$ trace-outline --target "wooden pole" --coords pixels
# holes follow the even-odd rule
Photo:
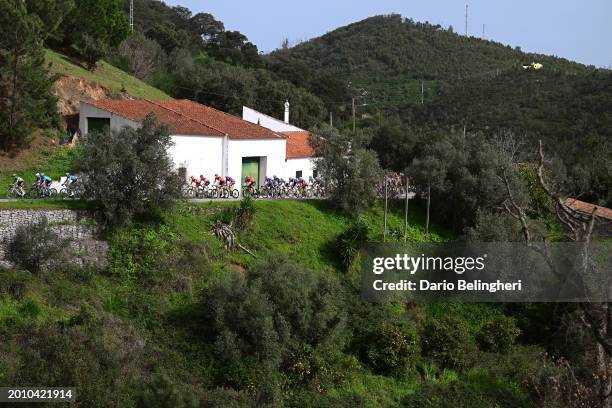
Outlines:
[[[409,202],[408,193],[408,178],[407,175],[404,179],[405,197],[405,202],[404,223],[404,242],[407,242],[408,219]]]
[[[384,215],[384,225],[383,238],[383,242],[386,242],[387,226],[387,219],[388,199],[388,181],[386,175],[385,177],[385,194]]]
[[[352,119],[353,133],[355,133],[356,129],[356,118],[355,103],[355,99],[353,96],[352,101]]]
[[[429,182],[428,185],[427,202],[426,221],[426,234],[429,234],[429,229],[430,209],[431,189],[431,182]]]

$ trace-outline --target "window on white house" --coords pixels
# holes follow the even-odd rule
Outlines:
[[[313,171],[313,178],[317,178],[318,172],[315,168]]]
[[[296,178],[298,178],[302,177],[302,171],[300,170],[301,171],[296,171]]]

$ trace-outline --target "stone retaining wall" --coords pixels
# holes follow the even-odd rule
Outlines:
[[[46,217],[53,229],[63,238],[69,239],[77,261],[84,262],[105,263],[108,249],[108,243],[100,238],[100,228],[91,213],[82,210],[60,209],[39,210],[35,209],[0,209],[0,264],[9,265],[6,256],[7,245],[13,237],[19,226],[35,223]]]

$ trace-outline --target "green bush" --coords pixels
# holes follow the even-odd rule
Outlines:
[[[138,217],[150,217],[159,213],[159,209],[172,207],[180,195],[180,182],[179,177],[173,166],[168,150],[173,143],[167,126],[159,123],[155,115],[150,114],[143,120],[142,125],[137,129],[125,127],[118,131],[91,132],[83,139],[78,167],[87,181],[84,185],[85,197],[96,200],[108,225],[114,226],[128,224]]]
[[[43,217],[40,221],[33,223],[19,226],[16,231],[8,246],[8,259],[12,262],[20,267],[33,273],[40,273],[62,260],[66,254],[66,247],[69,243],[69,240],[61,238],[51,227],[46,217]]]
[[[10,337],[3,336],[3,349],[15,358],[22,369],[14,371],[4,382],[8,384],[44,384],[51,387],[65,386],[69,385],[77,388],[78,392],[77,398],[81,405],[91,407],[126,406],[132,397],[132,390],[145,350],[145,342],[134,327],[129,323],[92,308],[86,308],[74,318],[67,322],[56,322],[50,321],[39,324],[29,324],[15,329]]]
[[[459,369],[463,369],[469,366],[475,350],[474,340],[470,334],[468,325],[464,320],[451,316],[447,316],[439,319],[431,319],[425,322],[421,334],[423,354],[433,359],[439,364],[444,367]]]
[[[345,231],[338,236],[336,243],[340,256],[343,267],[348,269],[351,264],[357,256],[361,246],[369,240],[371,232],[371,227],[361,218],[352,223]]]
[[[333,279],[300,268],[281,259],[274,259],[259,265],[247,274],[232,273],[211,284],[204,293],[200,309],[204,315],[201,324],[202,333],[215,348],[218,361],[224,367],[248,360],[252,360],[253,371],[263,367],[269,369],[285,369],[295,361],[295,357],[307,346],[315,353],[339,347],[344,336],[346,316],[341,288]],[[240,373],[239,378],[251,377],[240,370],[232,370]]]
[[[233,227],[237,230],[244,231],[249,230],[253,222],[256,210],[253,198],[248,194],[242,196],[239,207],[227,207],[221,212],[219,220],[224,223]]]
[[[256,209],[255,210],[254,200],[250,194],[244,194],[241,199],[240,204],[235,216],[234,225],[238,230],[246,231],[251,227],[254,220]]]
[[[365,361],[372,367],[375,372],[382,374],[403,374],[407,368],[413,367],[420,355],[420,351],[419,336],[416,329],[413,325],[403,322],[401,323],[397,322],[383,321],[374,326],[372,331],[368,334],[363,345],[362,355]]]
[[[515,318],[503,316],[492,322],[483,324],[477,338],[479,344],[482,350],[497,353],[507,353],[522,331],[517,327]]]

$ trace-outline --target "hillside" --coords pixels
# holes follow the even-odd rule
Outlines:
[[[137,403],[153,389],[163,395],[186,394],[193,400],[207,401],[216,395],[217,401],[206,406],[250,406],[256,392],[272,387],[282,393],[275,397],[291,406],[398,406],[406,398],[405,406],[420,406],[433,395],[447,403],[458,395],[468,403],[478,400],[490,404],[503,396],[506,406],[527,406],[527,372],[512,367],[514,359],[536,361],[537,349],[520,346],[505,357],[483,351],[477,355],[475,365],[466,369],[438,369],[433,360],[424,357],[418,362],[421,371],[412,370],[400,375],[389,375],[369,367],[368,359],[351,350],[362,347],[347,340],[334,345],[333,361],[318,360],[306,354],[303,358],[312,374],[302,374],[298,366],[275,373],[284,381],[271,384],[265,382],[272,374],[251,361],[237,366],[218,366],[219,355],[209,337],[210,328],[203,326],[203,306],[210,289],[234,273],[245,274],[270,259],[284,258],[299,265],[300,271],[344,283],[336,297],[346,298],[347,322],[358,338],[368,330],[379,330],[401,321],[419,321],[452,315],[464,319],[461,335],[473,342],[483,323],[503,317],[502,309],[492,305],[435,304],[406,307],[400,304],[372,305],[363,303],[357,296],[359,273],[356,267],[345,273],[338,268],[337,236],[347,228],[351,220],[318,201],[261,201],[255,203],[255,218],[251,231],[239,234],[240,241],[256,253],[256,259],[239,250],[229,252],[211,233],[211,225],[237,203],[209,203],[198,205],[179,205],[174,211],[163,214],[160,225],[140,224],[110,233],[111,250],[109,268],[102,272],[89,269],[59,269],[40,275],[7,270],[0,286],[0,331],[4,340],[0,348],[0,381],[46,381],[54,385],[58,372],[78,388],[80,401],[87,401],[93,405],[151,406]],[[423,241],[423,212],[413,205],[410,220],[410,241]],[[364,219],[372,228],[372,239],[380,240],[382,213],[379,206],[366,213]],[[390,212],[389,223],[392,231],[401,228],[402,209],[399,205]],[[238,291],[240,309],[248,310],[253,299]],[[385,341],[401,350],[406,350],[389,336],[376,346],[383,347]],[[442,236],[435,233],[429,238],[439,240],[449,237],[442,232]],[[20,334],[33,340],[18,343]],[[30,364],[18,369],[26,355]],[[227,405],[227,397],[242,404]],[[306,299],[292,299],[293,304],[301,304]],[[257,328],[265,328],[266,321],[257,322]],[[200,406],[172,403],[167,406]]]
[[[366,101],[380,108],[396,110],[400,106],[420,102],[421,79],[426,81],[426,95],[435,93],[435,85],[440,82],[450,84],[466,78],[509,69],[536,61],[542,63],[547,69],[573,73],[585,71],[587,67],[561,58],[529,53],[492,41],[459,35],[438,25],[416,22],[396,14],[384,16],[375,16],[334,30],[320,37],[299,44],[287,50],[274,51],[269,57],[272,65],[288,61],[296,61],[312,69],[319,75],[335,75],[359,88],[364,88],[370,91]]]
[[[81,65],[76,63],[60,53],[50,50],[46,50],[45,60],[50,66],[50,71],[59,75],[80,78],[87,81],[94,82],[117,94],[125,92],[132,97],[136,98],[159,99],[164,99],[171,98],[167,94],[160,90],[103,61],[98,62],[97,67],[93,72],[86,69]]]

